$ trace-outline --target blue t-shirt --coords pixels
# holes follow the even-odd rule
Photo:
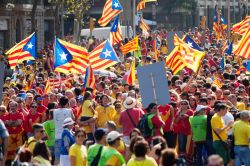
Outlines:
[[[66,128],[65,128],[62,133],[62,137],[61,138],[62,140],[60,152],[61,155],[68,155],[68,151],[66,147],[69,147],[75,143],[74,135],[73,132]]]

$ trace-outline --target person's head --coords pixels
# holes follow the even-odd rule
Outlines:
[[[66,118],[63,122],[63,127],[65,128],[69,128],[67,129],[72,130],[74,126],[75,123],[71,117]]]
[[[86,91],[83,98],[83,101],[87,100],[91,100],[92,99],[92,95],[91,92],[87,91]]]
[[[87,136],[86,131],[83,129],[81,128],[75,132],[75,138],[76,144],[81,145],[82,145],[85,140],[86,140]]]
[[[104,106],[108,105],[110,101],[109,97],[108,96],[108,95],[103,94],[100,99],[101,99],[101,104]]]
[[[126,97],[126,98],[123,104],[125,109],[130,109],[135,108],[136,104],[136,99],[132,97]]]
[[[33,114],[34,113],[37,111],[37,106],[38,106],[36,102],[32,102],[30,106],[30,110]]]
[[[117,127],[114,121],[107,121],[105,125],[105,129],[106,127],[110,133],[110,131],[114,131],[118,128]]]
[[[250,116],[249,111],[245,110],[243,111],[241,111],[240,114],[240,119],[243,121],[249,122],[250,118]]]
[[[25,162],[30,162],[32,158],[32,154],[30,150],[27,148],[23,148],[21,149],[20,149],[18,157],[20,162],[22,163]]]
[[[120,141],[122,136],[123,135],[116,131],[112,131],[109,133],[108,134],[106,138],[106,140],[109,145],[109,146],[114,147],[115,147],[115,148],[120,146]]]
[[[114,104],[115,108],[117,112],[121,112],[122,110],[122,103],[120,101],[116,101]]]
[[[8,105],[10,112],[16,112],[17,110],[18,103],[12,100],[13,101],[10,101]]]
[[[44,141],[38,141],[35,145],[33,152],[33,157],[40,156],[44,158],[45,159],[50,161],[51,159],[51,157],[50,152],[47,146]]]
[[[158,109],[157,104],[155,103],[150,103],[146,110],[147,110],[148,113],[155,113],[153,114],[157,113]]]
[[[195,113],[196,116],[203,115],[207,112],[206,111],[207,106],[202,105],[198,105],[196,108]]]
[[[32,127],[32,129],[34,136],[36,140],[40,140],[44,137],[45,133],[45,131],[43,125],[38,123],[35,123]]]
[[[223,98],[226,100],[227,100],[230,94],[230,91],[228,90],[224,90],[223,94]]]
[[[140,136],[142,135],[139,129],[135,128],[131,131],[130,136],[130,141],[133,137]]]
[[[160,166],[175,166],[176,162],[178,158],[178,156],[175,149],[167,148],[161,152],[160,162]]]
[[[94,137],[96,142],[102,144],[102,145],[106,145],[106,138],[108,131],[107,129],[101,128],[97,128],[94,133]]]
[[[145,140],[144,137],[140,136],[135,136],[131,138],[130,142],[129,149],[132,154],[134,153],[134,146],[137,141],[140,141]]]
[[[36,95],[34,98],[34,99],[38,105],[42,105],[43,97],[40,95]]]
[[[228,96],[228,100],[234,105],[236,105],[237,101],[237,99],[236,95],[232,94],[231,94]]]
[[[69,100],[74,97],[74,94],[72,90],[68,89],[67,91],[66,89],[65,95]]]
[[[137,141],[134,146],[133,149],[134,149],[134,153],[136,157],[145,157],[149,149],[149,147],[148,142],[144,140],[139,140],[141,141]]]
[[[68,97],[67,96],[63,96],[59,99],[59,103],[61,107],[66,107],[69,101]]]
[[[69,101],[69,107],[72,107],[70,108],[77,106],[77,103],[75,98],[71,98]]]
[[[217,114],[220,116],[224,116],[227,112],[228,108],[224,103],[219,103],[221,104],[218,104]]]
[[[6,107],[7,106],[1,105],[0,108],[0,116],[6,113],[7,112]]]
[[[166,148],[167,148],[167,144],[165,139],[161,136],[156,136],[152,138],[151,147],[151,148],[159,144],[160,144],[160,146],[161,148],[156,150],[155,153],[158,157],[159,156],[161,155],[161,151]]]
[[[34,99],[34,95],[31,93],[27,93],[26,98],[26,105],[30,105],[32,103]]]
[[[222,158],[218,155],[212,155],[208,157],[208,162],[207,166],[224,166],[224,162]]]
[[[187,100],[181,100],[179,104],[180,106],[181,111],[182,110],[186,110],[190,108],[189,103]]]

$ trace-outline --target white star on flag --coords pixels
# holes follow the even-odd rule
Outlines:
[[[119,7],[119,5],[116,1],[114,4],[115,8]]]
[[[67,53],[66,55],[63,51],[62,54],[59,54],[61,58],[61,60],[67,60]]]
[[[186,43],[192,48],[193,48],[193,43],[191,42]]]
[[[107,48],[105,52],[102,53],[105,55],[105,58],[110,57],[111,57],[111,52],[113,51],[109,51]]]
[[[33,46],[31,42],[27,45],[28,47],[28,49],[32,49]]]

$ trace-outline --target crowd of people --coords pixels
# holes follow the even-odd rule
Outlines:
[[[116,73],[117,77],[95,75],[96,88],[87,87],[83,90],[83,76],[71,74],[67,75],[55,73],[53,66],[53,47],[49,45],[38,53],[38,58],[32,65],[24,61],[18,65],[11,76],[5,78],[2,101],[0,108],[0,165],[31,165],[92,166],[155,166],[196,165],[221,166],[225,165],[246,166],[250,165],[250,128],[249,124],[250,116],[250,104],[249,100],[250,86],[250,78],[241,67],[244,59],[233,55],[227,55],[224,70],[219,64],[224,53],[223,41],[217,41],[214,33],[208,29],[204,31],[194,28],[184,32],[194,39],[206,53],[197,75],[186,67],[178,75],[174,75],[170,69],[166,68],[169,90],[170,96],[171,102],[164,105],[158,105],[152,102],[147,108],[143,108],[138,83],[134,86],[127,84],[123,77],[129,69],[133,60],[138,65],[142,66],[164,60],[169,52],[167,40],[168,34],[167,30],[161,30],[156,33],[151,32],[148,38],[140,36],[140,51],[136,57],[129,53],[123,56],[117,47],[116,49],[121,62],[106,70]],[[50,92],[44,93],[47,79],[56,79],[59,74],[61,78],[66,78],[68,82],[61,82],[53,87]],[[97,39],[91,39],[80,44],[91,51],[101,42]],[[156,59],[153,49],[155,36],[161,41],[158,49],[160,53]],[[220,85],[213,83],[215,78],[219,81]]]

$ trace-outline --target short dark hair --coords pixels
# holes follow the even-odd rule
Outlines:
[[[166,166],[172,166],[177,163],[176,162],[176,161],[178,158],[177,154],[175,150],[170,148],[166,148],[168,149],[163,150],[161,154],[161,163],[159,164]]]
[[[75,136],[79,135],[77,134],[81,132],[86,136],[87,135],[85,130],[81,128],[79,129],[75,132]]]
[[[68,104],[69,100],[67,96],[62,96],[59,101],[59,104],[62,106],[66,106]]]
[[[33,132],[34,132],[39,129],[42,129],[43,127],[43,125],[39,123],[35,123],[32,127]]]
[[[49,150],[47,146],[44,141],[38,141],[35,145],[33,152],[33,157],[37,156],[41,156],[45,159],[50,161],[51,159],[50,151]]]
[[[132,153],[134,153],[134,146],[137,141],[145,140],[143,139],[145,138],[141,136],[138,136],[131,138],[129,149],[131,152]]]
[[[136,157],[145,157],[145,155],[146,155],[149,148],[148,142],[144,140],[140,140],[142,141],[137,141],[134,146],[134,153]]]

